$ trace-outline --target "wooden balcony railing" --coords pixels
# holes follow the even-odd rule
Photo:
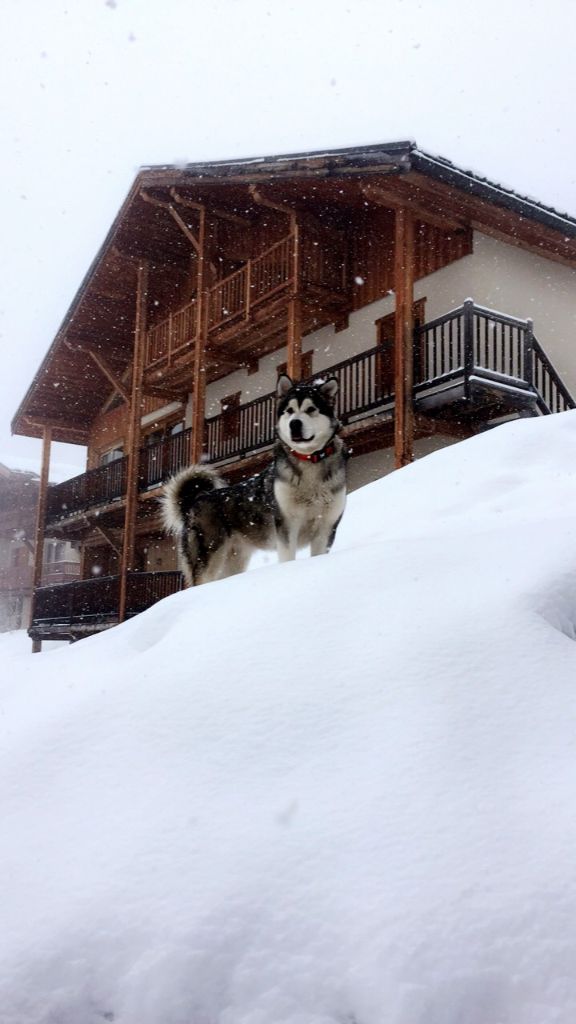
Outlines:
[[[189,428],[183,431],[141,449],[139,455],[139,485],[141,490],[147,490],[157,486],[184,467],[190,464],[191,438],[192,430]]]
[[[87,472],[62,483],[48,488],[47,501],[46,524],[53,524],[76,513],[85,511],[93,507],[106,505],[122,498],[126,494],[127,472],[127,456]]]
[[[288,290],[294,281],[294,235],[290,234],[270,247],[256,259],[250,260],[237,271],[217,283],[209,291],[209,330],[214,330],[235,319],[248,319],[253,309],[263,301],[269,299],[283,290]]]
[[[530,384],[527,372],[530,362],[531,328],[530,321],[522,320],[489,310],[475,304],[469,300],[460,307],[415,329],[415,380],[416,384],[442,380],[446,375],[476,366]]]
[[[32,628],[61,626],[63,632],[70,627],[106,626],[118,621],[120,590],[120,576],[116,575],[41,587],[35,591]],[[126,616],[130,617],[140,613],[164,597],[182,589],[182,574],[178,571],[156,573],[132,572],[128,573]]]
[[[287,290],[293,282],[294,266],[294,234],[289,234],[253,260],[250,260],[239,269],[214,285],[208,292],[208,330],[215,330],[236,319],[248,319],[253,308],[283,290]],[[198,304],[195,298],[180,310],[154,325],[147,331],[145,362],[147,368],[168,365],[193,347],[199,329]]]
[[[196,299],[193,300],[166,319],[153,326],[148,330],[146,340],[145,363],[146,367],[152,367],[167,361],[168,365],[193,347],[198,328],[198,307]]]
[[[544,414],[565,411],[576,407],[576,403],[557,372],[534,336],[532,322],[513,317],[478,305],[468,299],[462,306],[417,328],[415,332],[415,395],[421,394],[431,387],[462,376],[468,390],[472,376],[478,375],[486,382],[498,383],[531,393],[538,408]]]
[[[271,392],[235,410],[236,421],[231,429],[230,417],[223,413],[206,420],[207,438],[207,459],[212,463],[240,457],[273,444],[275,435],[276,392]],[[376,347],[323,370],[311,378],[335,376],[339,382],[338,411],[341,421],[346,422],[353,416],[365,414],[393,398],[382,371],[382,350]]]
[[[249,260],[236,271],[214,284],[208,291],[208,331],[215,331],[234,321],[247,321],[254,309],[264,302],[297,286],[343,295],[345,291],[345,265],[340,248],[328,244],[320,231],[309,228],[302,235],[299,281],[295,281],[295,236],[292,232],[272,245],[256,258]],[[170,365],[172,361],[192,348],[199,329],[198,304],[195,297],[191,302],[150,328],[147,333],[145,360],[146,368]]]
[[[276,397],[274,392],[265,395],[235,410],[233,423],[225,412],[206,420],[206,447],[209,462],[217,462],[232,457],[241,457],[249,452],[255,452],[273,442],[275,429],[275,419]]]

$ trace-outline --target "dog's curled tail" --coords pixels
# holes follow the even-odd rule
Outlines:
[[[199,496],[212,491],[226,486],[225,481],[210,467],[199,465],[193,465],[183,470],[169,480],[164,487],[164,492],[161,499],[163,524],[166,531],[176,535],[182,534],[188,526],[188,515]]]

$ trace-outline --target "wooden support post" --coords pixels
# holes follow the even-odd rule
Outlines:
[[[143,390],[142,385],[146,336],[149,266],[146,261],[138,266],[137,279],[135,326],[134,335],[134,349],[132,383],[127,442],[127,483],[124,530],[120,576],[119,621],[124,621],[126,613],[126,605],[128,573],[134,569],[136,524],[138,499],[139,456]]]
[[[52,436],[52,428],[44,425],[43,432],[42,460],[36,520],[34,555],[33,585],[30,625],[32,625],[34,614],[35,594],[37,587],[41,586],[43,566],[46,510]],[[41,653],[42,645],[42,640],[33,640],[32,647],[32,653]]]
[[[287,366],[287,374],[295,381],[300,381],[302,374],[302,336],[301,299],[297,296],[290,299],[288,309]]]
[[[206,351],[209,327],[210,294],[207,284],[205,242],[206,244],[206,215],[203,207],[200,211],[198,267],[197,276],[197,293],[199,306],[198,313],[198,326],[195,344],[193,370],[193,403],[191,449],[191,460],[193,464],[199,462],[202,456],[204,441],[205,418],[206,374]]]
[[[523,352],[523,372],[524,378],[528,385],[532,388],[534,387],[534,327],[532,318],[526,321],[526,328],[524,333]]]
[[[299,225],[294,214],[291,219],[291,231],[293,236],[292,279],[293,292],[289,301],[288,310],[287,359],[287,373],[294,381],[300,381],[302,374],[302,301],[299,294],[300,278],[300,248]]]
[[[246,264],[245,270],[246,274],[244,302],[245,307],[244,316],[244,320],[248,321],[250,317],[251,307],[252,268],[252,260],[249,259]]]
[[[471,388],[470,379],[473,373],[474,367],[474,303],[472,299],[466,299],[464,303],[463,326],[464,371],[464,395],[466,400],[469,401],[471,397]]]
[[[395,210],[395,241],[394,282],[396,300],[395,309],[395,451],[396,469],[408,464],[413,460],[414,424],[413,391],[413,318],[414,250],[414,228],[412,212],[405,208]]]

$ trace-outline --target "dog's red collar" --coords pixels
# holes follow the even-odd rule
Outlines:
[[[299,460],[315,463],[322,461],[335,453],[336,447],[332,442],[323,449],[309,454],[303,454],[291,449],[289,449],[290,454],[294,456]]]

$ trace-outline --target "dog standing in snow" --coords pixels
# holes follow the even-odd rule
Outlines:
[[[308,384],[296,384],[286,375],[281,375],[277,387],[277,436],[272,463],[259,474],[238,484],[227,485],[217,472],[206,466],[190,466],[167,482],[162,500],[164,525],[178,540],[180,562],[188,585],[196,585],[244,572],[253,551],[276,549],[280,562],[294,559],[298,549],[309,546],[312,556],[330,551],[345,506],[347,448],[338,434],[339,425],[334,406],[339,384],[335,378]]]

